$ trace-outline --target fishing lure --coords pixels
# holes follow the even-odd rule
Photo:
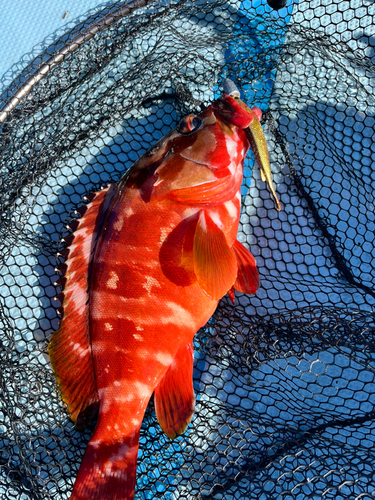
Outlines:
[[[234,290],[254,294],[260,284],[255,260],[247,248],[236,239],[239,221],[243,163],[250,145],[253,145],[258,162],[262,163],[262,154],[257,153],[260,132],[253,124],[262,117],[259,108],[250,109],[241,101],[233,82],[225,81],[223,95],[199,115],[189,115],[138,160],[119,182],[91,195],[89,202],[80,212],[81,217],[71,225],[74,231],[65,251],[66,263],[62,266],[63,316],[59,330],[52,335],[49,347],[50,358],[62,395],[73,421],[82,426],[98,408],[98,417],[95,429],[86,449],[71,496],[72,500],[130,500],[134,497],[140,428],[149,399],[154,392],[155,411],[162,430],[171,438],[182,434],[192,418],[195,401],[192,379],[193,363],[192,337],[211,317],[220,299],[229,291],[234,297]],[[260,168],[269,169],[269,163]]]

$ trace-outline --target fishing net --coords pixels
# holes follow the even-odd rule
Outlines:
[[[0,408],[0,497],[6,499],[68,499],[91,429],[79,432],[69,420],[48,361],[47,346],[49,336],[58,327],[55,257],[75,209],[84,204],[83,195],[119,178],[138,157],[176,124],[185,113],[200,111],[219,95],[221,79],[225,76],[235,81],[248,105],[261,107],[275,183],[283,208],[279,214],[250,153],[246,161],[239,238],[256,256],[262,283],[255,297],[237,294],[234,308],[226,296],[208,325],[196,335],[194,383],[197,396],[196,414],[186,433],[173,442],[163,435],[157,423],[151,401],[142,427],[136,496],[140,499],[371,499],[375,493],[375,358],[374,181],[374,63],[375,5],[372,1],[302,0],[275,12],[263,1],[207,0],[139,4],[136,9],[124,11],[122,2],[112,5],[71,30],[13,78],[3,95],[0,134],[1,369]]]

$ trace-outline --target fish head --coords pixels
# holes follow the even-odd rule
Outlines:
[[[242,105],[242,101],[237,101],[233,96],[226,94],[222,94],[211,106],[217,119],[227,124],[233,128],[235,127],[241,129],[247,129],[254,120],[254,116],[248,108]]]
[[[248,127],[255,117],[240,105],[233,97],[224,94],[199,114],[189,114],[181,119],[177,127],[161,140],[155,150],[157,157],[157,168],[153,171],[154,179],[151,200],[172,199],[189,204],[220,204],[232,199],[240,188],[242,181],[242,167],[250,144],[244,129]]]

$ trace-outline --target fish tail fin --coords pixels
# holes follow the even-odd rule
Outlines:
[[[133,500],[135,493],[137,460],[139,439],[139,429],[130,437],[122,438],[113,441],[109,443],[94,439],[95,433],[90,441],[85,452],[70,499],[71,500]]]

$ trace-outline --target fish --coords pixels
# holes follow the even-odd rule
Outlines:
[[[66,261],[58,267],[62,318],[58,330],[52,334],[49,344],[49,355],[62,398],[74,423],[81,428],[97,416],[95,428],[85,451],[71,495],[71,500],[133,500],[135,494],[137,462],[141,424],[150,399],[153,394],[155,413],[161,428],[169,438],[174,439],[185,431],[193,416],[195,404],[193,385],[193,339],[196,332],[210,319],[222,297],[228,293],[234,301],[234,290],[254,295],[259,287],[259,275],[254,256],[237,238],[240,213],[243,164],[250,146],[248,129],[261,114],[257,107],[251,110],[238,98],[225,92],[201,113],[186,115],[177,126],[141,156],[120,180],[86,197],[85,204],[77,212],[77,219],[69,225],[72,234],[65,240],[66,248],[58,255]]]

